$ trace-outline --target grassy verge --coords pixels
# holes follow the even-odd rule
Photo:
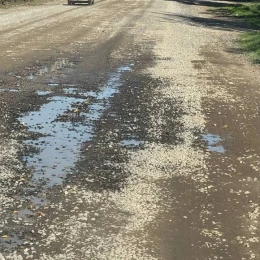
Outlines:
[[[247,33],[242,34],[240,38],[240,42],[243,49],[249,53],[257,63],[260,63],[260,4],[259,2],[257,3],[247,4],[243,4],[235,5],[224,8],[228,13],[230,15],[243,19],[246,24],[250,26],[254,29],[254,31]]]
[[[240,39],[241,45],[243,48],[245,50],[251,55],[255,62],[260,64],[260,32],[249,32],[251,33],[246,33],[241,36]]]

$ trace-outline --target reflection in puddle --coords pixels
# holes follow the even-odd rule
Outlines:
[[[127,147],[139,147],[143,145],[144,145],[144,141],[142,141],[134,139],[126,139],[128,140],[124,140],[120,142],[120,145]]]
[[[58,87],[60,85],[57,83],[48,83],[48,86],[51,87]]]
[[[15,89],[0,89],[0,92],[18,92],[21,90]]]
[[[52,64],[47,66],[47,65],[40,68],[34,73],[32,73],[29,75],[27,77],[28,80],[32,80],[39,76],[40,76],[53,73],[61,70],[67,67],[71,67],[75,64],[68,59],[66,58],[60,58]]]
[[[31,203],[32,206],[33,204],[33,207],[37,209],[42,206],[46,204],[46,199],[40,198],[36,196],[31,196],[30,195],[29,200]]]
[[[102,113],[106,110],[109,105],[109,99],[115,95],[119,90],[118,89],[121,85],[122,72],[130,71],[131,67],[126,66],[118,69],[111,74],[106,85],[100,89],[98,93],[92,92],[88,92],[84,94],[84,98],[80,98],[65,96],[72,93],[76,93],[78,89],[74,88],[64,89],[64,96],[56,96],[48,98],[49,103],[43,105],[39,111],[34,111],[18,119],[29,128],[29,130],[45,135],[36,140],[26,140],[23,144],[35,146],[39,150],[38,154],[31,156],[25,156],[24,159],[29,167],[33,168],[33,181],[47,187],[62,184],[63,180],[66,176],[66,174],[71,172],[79,155],[82,142],[88,141],[92,138],[94,129],[94,121],[100,119]],[[88,110],[80,111],[84,104],[86,104],[86,96],[95,96],[95,102],[87,104]],[[57,119],[65,115],[70,115],[69,120],[57,121]],[[83,120],[73,120],[83,115]],[[82,92],[77,92],[82,94]],[[77,105],[75,109],[75,104]]]
[[[10,249],[14,247],[15,246],[19,246],[23,244],[25,242],[20,238],[19,237],[19,236],[15,234],[11,235],[13,236],[9,236],[6,238],[4,238],[0,236],[0,244],[4,245],[5,248]],[[0,248],[1,250],[1,245]]]
[[[202,136],[205,141],[206,141],[208,145],[208,149],[213,152],[224,153],[226,151],[224,147],[221,144],[222,140],[220,136],[216,135],[208,134],[203,134]]]
[[[40,90],[36,91],[37,95],[39,96],[43,96],[48,95],[52,93],[51,91],[38,91]]]
[[[73,95],[77,94],[79,90],[77,89],[79,88],[65,88],[64,90],[63,88],[63,92],[66,94],[68,94],[71,95],[69,94]],[[85,96],[85,93],[84,94]]]
[[[24,208],[26,209],[22,209],[18,211],[18,216],[24,218],[24,217],[28,217],[32,215],[34,215],[32,211],[28,209]]]
[[[40,138],[37,140],[31,140],[23,142],[26,144],[36,146],[40,150],[39,154],[32,157],[26,157],[24,158],[28,165],[33,167],[36,174],[33,176],[38,183],[42,178],[51,185],[63,183],[61,177],[65,177],[65,173],[69,170],[78,155],[80,144],[81,143],[90,139],[91,135],[91,129],[89,126],[71,122],[55,122],[59,115],[63,114],[68,110],[72,110],[72,104],[78,102],[83,102],[83,99],[68,97],[56,97],[58,96],[47,99],[51,101],[41,107],[40,111],[30,113],[22,118],[21,121],[32,131],[38,132],[49,136]]]

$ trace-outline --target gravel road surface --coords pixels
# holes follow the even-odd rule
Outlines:
[[[234,41],[240,31],[239,26],[222,17],[215,17],[210,10],[218,1],[108,0],[97,0],[94,5],[69,5],[64,1],[58,0],[35,5],[14,7],[0,10],[0,213],[0,260],[92,260],[96,259],[119,260],[213,260],[217,259],[232,260],[260,259],[260,179],[259,175],[260,159],[260,120],[259,116],[260,80],[259,66],[251,64],[239,51]]]

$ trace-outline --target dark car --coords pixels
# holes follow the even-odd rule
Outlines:
[[[89,5],[93,5],[94,4],[94,0],[68,0],[68,5],[72,5],[78,3],[88,3]]]

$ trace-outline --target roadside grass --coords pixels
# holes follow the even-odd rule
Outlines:
[[[256,63],[260,63],[260,8],[260,3],[258,2],[259,3],[242,4],[238,4],[222,8],[229,14],[229,15],[237,17],[244,20],[244,21],[248,26],[252,26],[253,31],[246,33],[242,34],[240,37],[239,41],[243,49],[244,50],[250,54],[250,55]]]
[[[256,3],[254,4],[240,4],[228,7],[224,7],[224,8],[230,15],[235,16],[239,18],[243,18],[248,25],[255,26],[260,28],[260,3]]]
[[[246,33],[241,35],[240,40],[241,45],[243,49],[251,55],[254,61],[255,62],[260,64],[260,32],[249,32],[251,33]]]

